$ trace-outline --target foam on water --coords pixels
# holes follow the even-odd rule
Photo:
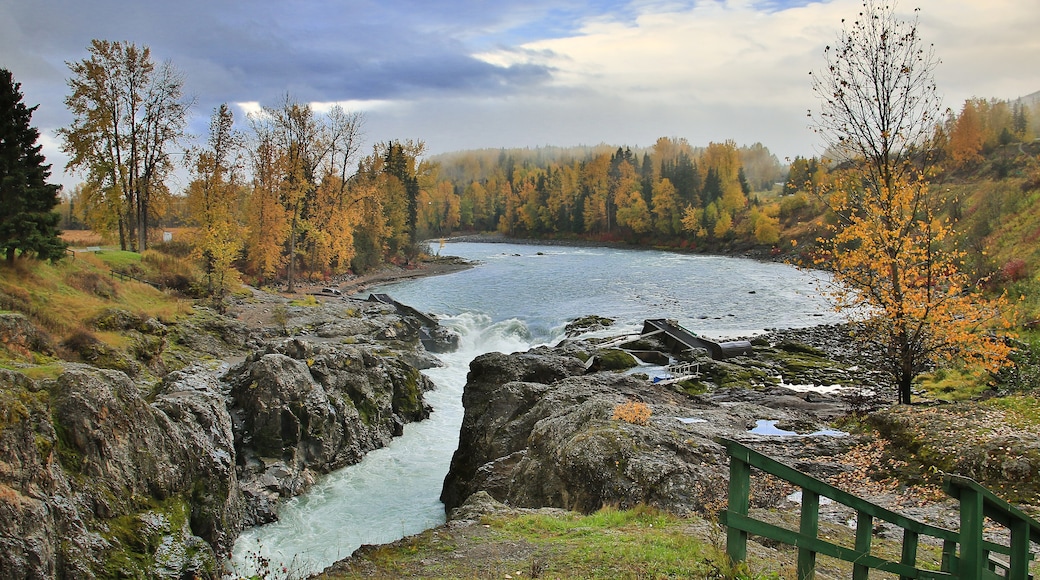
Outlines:
[[[370,452],[359,464],[339,470],[323,478],[304,495],[283,501],[279,510],[279,521],[245,531],[235,544],[231,561],[235,574],[247,576],[256,572],[257,561],[262,559],[279,569],[286,566],[294,577],[310,575],[347,556],[363,544],[387,543],[443,523],[445,515],[439,496],[457,441],[463,413],[461,397],[470,361],[480,354],[495,351],[510,353],[530,349],[529,333],[522,321],[511,319],[495,323],[486,315],[464,313],[457,316],[440,318],[442,324],[460,333],[462,346],[456,352],[439,355],[444,366],[423,371],[438,387],[424,396],[434,409],[429,420],[404,426],[404,435],[395,439],[389,446]]]

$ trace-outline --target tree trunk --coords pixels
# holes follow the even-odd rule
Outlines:
[[[295,256],[296,234],[296,221],[295,216],[291,227],[290,240],[290,252],[287,276],[288,281],[287,286],[287,293],[294,293],[294,278]]]
[[[148,198],[146,194],[139,194],[138,209],[138,247],[141,252],[145,251],[148,246],[148,242],[147,238],[148,234]]]
[[[119,212],[118,225],[119,231],[120,249],[124,251],[127,249],[127,239],[126,232],[125,221],[122,211]]]
[[[913,376],[908,374],[906,374],[900,377],[898,386],[899,404],[911,404],[911,391]]]

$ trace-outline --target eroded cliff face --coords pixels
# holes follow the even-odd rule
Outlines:
[[[433,387],[429,379],[399,357],[377,353],[373,345],[348,345],[328,343],[312,343],[299,339],[291,339],[253,354],[226,374],[223,381],[229,388],[229,406],[235,425],[235,441],[243,490],[250,500],[249,526],[275,520],[274,503],[281,497],[297,495],[314,483],[317,476],[361,460],[367,452],[384,446],[401,433],[405,423],[427,419],[431,408],[423,401],[423,393]]]
[[[243,527],[275,519],[275,500],[304,491],[321,474],[355,462],[401,433],[405,423],[424,419],[431,412],[422,395],[433,386],[418,370],[435,363],[418,341],[419,322],[400,316],[390,306],[357,304],[346,310],[341,304],[289,310],[288,321],[301,336],[289,339],[250,331],[240,324],[188,321],[177,357],[198,360],[252,346],[254,350],[231,369],[195,363],[149,383],[131,378],[126,372],[78,364],[64,364],[54,379],[31,380],[21,373],[0,369],[0,578],[219,577],[219,563]],[[205,345],[203,351],[191,351],[189,344]],[[219,328],[220,332],[203,335],[206,327]],[[171,337],[184,329],[170,328]]]

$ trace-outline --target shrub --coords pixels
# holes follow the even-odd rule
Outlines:
[[[95,355],[96,351],[102,344],[100,340],[91,332],[83,328],[79,328],[72,332],[60,345],[70,353],[84,360],[90,360]]]
[[[1011,282],[1021,280],[1027,277],[1027,266],[1024,260],[1020,259],[1012,259],[1007,262],[1001,267],[1000,272],[1001,277],[1004,281]]]
[[[115,286],[109,278],[97,272],[85,271],[83,272],[74,272],[68,275],[67,280],[68,284],[82,291],[106,300],[110,300],[116,298],[118,294]]]
[[[618,404],[614,409],[612,419],[619,420],[638,425],[648,425],[651,414],[649,406],[644,403],[636,401],[629,401],[629,402]]]
[[[598,352],[596,355],[600,365],[600,370],[610,371],[625,370],[636,366],[638,362],[634,356],[629,353],[619,349],[606,349]]]

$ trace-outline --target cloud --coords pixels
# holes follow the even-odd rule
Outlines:
[[[71,120],[63,105],[67,61],[83,59],[91,39],[127,40],[150,47],[156,60],[168,59],[186,75],[186,91],[196,99],[191,131],[205,133],[211,112],[222,102],[275,106],[288,95],[301,102],[346,104],[347,110],[365,112],[367,133],[372,141],[402,138],[423,139],[432,153],[464,148],[586,144],[651,145],[660,136],[684,136],[697,145],[731,138],[740,143],[762,142],[781,157],[812,154],[822,148],[806,125],[805,112],[815,105],[807,74],[822,67],[822,47],[835,40],[843,18],[853,18],[861,8],[860,0],[442,0],[323,0],[303,2],[264,0],[137,2],[129,0],[0,0],[0,53],[31,104],[40,103],[33,122],[50,138],[43,147],[57,175],[65,162],[52,135]],[[916,0],[914,4],[896,4],[907,16],[919,5],[922,34],[943,61],[936,82],[953,108],[972,96],[1012,98],[1040,90],[1036,63],[1040,61],[1040,8],[1019,0]]]

